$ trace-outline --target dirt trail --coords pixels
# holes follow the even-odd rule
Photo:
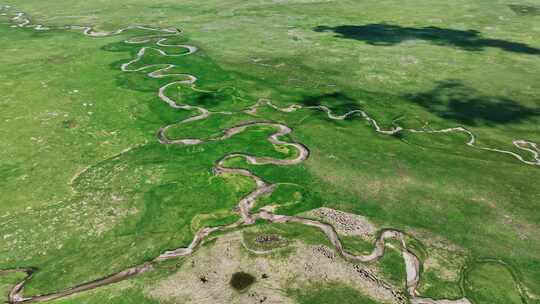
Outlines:
[[[170,126],[161,127],[156,136],[161,144],[198,145],[210,141],[223,141],[245,131],[252,126],[266,126],[277,130],[267,138],[271,144],[293,147],[297,152],[296,157],[289,159],[278,159],[237,153],[226,155],[216,163],[214,170],[215,174],[238,174],[255,180],[256,188],[238,202],[236,210],[241,217],[239,221],[231,225],[216,227],[206,227],[199,230],[188,247],[184,247],[164,252],[150,262],[135,266],[109,276],[46,295],[37,295],[25,297],[23,293],[24,286],[32,277],[33,269],[15,269],[11,271],[25,271],[27,275],[25,279],[13,287],[9,295],[9,303],[43,302],[64,297],[121,281],[139,274],[152,270],[154,263],[191,255],[211,233],[253,224],[258,219],[265,220],[274,223],[294,222],[318,228],[323,232],[342,257],[353,262],[369,263],[377,260],[384,255],[386,241],[392,239],[398,240],[406,268],[406,282],[408,294],[414,304],[470,304],[466,298],[455,300],[436,300],[420,297],[416,289],[418,285],[421,261],[407,247],[405,236],[402,232],[390,229],[383,231],[375,243],[373,251],[367,255],[354,255],[347,252],[343,247],[334,228],[330,225],[315,220],[294,216],[277,215],[267,210],[252,214],[251,210],[259,197],[273,192],[275,185],[265,181],[248,170],[240,168],[230,168],[225,165],[226,161],[233,158],[242,158],[251,165],[262,165],[267,164],[286,166],[299,164],[309,157],[309,149],[300,143],[284,141],[279,138],[292,132],[291,128],[283,124],[268,122],[249,122],[224,130],[222,137],[206,139],[167,139],[166,132]],[[214,113],[202,107],[183,104],[166,95],[167,88],[174,85],[186,85],[196,90],[197,77],[189,74],[166,74],[176,66],[172,64],[162,64],[148,65],[137,68],[130,67],[138,63],[148,50],[157,51],[161,56],[172,57],[187,56],[197,51],[196,47],[180,44],[167,44],[167,37],[176,36],[182,33],[176,29],[158,29],[140,26],[131,26],[111,32],[96,32],[92,27],[76,26],[66,26],[62,29],[73,30],[81,30],[86,35],[92,37],[102,37],[121,34],[127,30],[136,29],[156,32],[158,34],[132,38],[124,42],[131,44],[140,44],[155,41],[155,47],[142,47],[135,58],[121,65],[121,70],[125,72],[135,72],[148,71],[147,76],[153,78],[173,77],[184,79],[173,81],[161,87],[158,93],[159,98],[173,109],[198,110],[199,114],[186,119],[178,124],[209,118]],[[352,111],[340,116],[336,115],[328,108],[323,106],[309,107],[294,105],[284,108],[279,108],[267,100],[260,100],[244,112],[254,114],[260,106],[269,106],[281,112],[292,112],[304,108],[317,109],[325,112],[330,119],[342,120],[353,115],[359,115],[371,124],[378,133],[392,135],[405,130],[399,126],[388,130],[382,129],[377,122],[361,110]],[[510,154],[526,164],[540,165],[539,152],[536,144],[522,140],[515,140],[514,145],[533,154],[536,162],[525,161],[521,156],[509,151],[486,148],[481,149]],[[10,19],[15,23],[13,27],[25,27],[40,30],[51,29],[40,25],[33,25],[28,17],[23,13],[17,13]],[[406,130],[410,132],[428,133],[466,132],[471,138],[467,145],[474,146],[475,138],[471,132],[461,127],[434,131],[416,130]],[[170,53],[160,47],[185,49],[186,52]],[[2,7],[0,13],[6,14],[6,7]]]

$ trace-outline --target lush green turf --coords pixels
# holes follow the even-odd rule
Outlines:
[[[328,284],[330,285],[314,286],[304,290],[292,290],[288,292],[293,296],[294,296],[299,304],[341,304],[377,304],[377,302],[365,296],[356,290],[346,286],[341,286],[338,284]]]
[[[139,64],[174,62],[177,71],[199,76],[198,86],[216,93],[196,93],[185,87],[170,87],[167,94],[189,104],[201,104],[215,111],[239,111],[263,96],[281,104],[327,105],[338,113],[361,107],[387,127],[395,120],[406,127],[446,127],[462,125],[474,131],[480,145],[507,149],[531,157],[510,145],[515,137],[539,142],[540,51],[539,4],[528,1],[439,1],[415,0],[406,4],[399,1],[207,1],[70,1],[6,0],[4,2],[28,13],[34,21],[52,25],[91,24],[103,29],[115,29],[132,23],[181,27],[187,34],[175,40],[199,46],[202,51],[186,57],[164,58],[150,51]],[[122,43],[122,39],[138,33],[96,39],[62,30],[43,32],[8,27],[6,19],[0,17],[0,106],[0,219],[0,268],[31,266],[40,269],[27,287],[28,294],[52,291],[111,273],[155,256],[160,252],[189,242],[195,230],[203,226],[230,223],[236,219],[232,209],[241,196],[254,187],[251,180],[235,176],[213,177],[213,163],[231,151],[285,158],[297,152],[274,146],[265,141],[272,129],[255,127],[226,141],[191,147],[157,145],[154,135],[159,127],[177,122],[193,114],[169,108],[156,97],[157,88],[171,80],[147,78],[143,73],[122,73],[118,67],[135,55],[139,47]],[[246,115],[216,115],[205,121],[176,125],[167,133],[171,138],[220,136],[220,130],[248,120],[284,122],[295,130],[289,137],[306,145],[312,153],[302,166],[248,166],[239,160],[230,160],[230,165],[246,166],[270,182],[282,183],[273,194],[260,200],[257,205],[277,204],[281,213],[296,214],[322,205],[360,214],[381,225],[443,238],[462,249],[461,254],[471,259],[498,258],[511,262],[521,275],[517,278],[531,293],[540,289],[540,227],[538,169],[521,163],[510,156],[472,149],[463,134],[413,134],[391,137],[376,134],[370,125],[358,118],[337,122],[309,109],[287,114],[260,108],[257,118]],[[510,286],[511,279],[505,270],[484,264],[472,269],[465,281],[467,294],[475,301],[518,301]],[[441,281],[429,272],[424,278],[430,285],[429,296],[460,297],[456,282]],[[388,256],[387,276],[397,284],[403,268],[396,257]],[[344,237],[345,246],[363,253],[370,246]],[[319,239],[316,231],[297,230],[306,239]],[[123,299],[143,297],[138,290]],[[99,291],[84,297],[101,299]],[[488,298],[507,291],[508,297]]]
[[[127,290],[111,295],[111,290],[101,290],[97,292],[94,292],[80,296],[76,296],[68,299],[54,301],[54,303],[65,304],[95,304],[100,303],[123,304],[156,304],[161,303],[156,300],[154,300],[144,296],[141,291],[141,289],[132,288]]]
[[[150,285],[153,280],[156,280],[171,272],[174,266],[170,269],[164,268],[160,269],[159,273],[147,274],[137,277],[127,282],[122,282],[113,286],[109,286],[67,298],[53,301],[52,303],[59,304],[97,304],[101,303],[122,304],[159,304],[164,303],[157,300],[152,299],[144,294],[144,287]]]
[[[349,252],[356,255],[368,254],[372,252],[373,251],[374,243],[373,245],[374,241],[373,242],[369,242],[362,239],[356,236],[342,236],[340,239],[345,249]]]
[[[382,277],[395,286],[405,289],[405,280],[406,278],[405,267],[401,253],[399,247],[399,243],[395,242],[391,242],[392,247],[386,246],[385,254],[377,263],[381,271]]]
[[[522,303],[527,300],[522,298],[515,277],[505,265],[497,262],[481,262],[474,265],[466,274],[465,281],[466,293],[474,302],[479,304],[488,303],[498,304],[499,303]]]

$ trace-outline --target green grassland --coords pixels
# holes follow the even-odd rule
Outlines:
[[[522,303],[527,299],[523,299],[520,293],[520,286],[516,286],[515,276],[512,272],[511,268],[508,268],[504,263],[490,261],[486,262],[481,262],[476,265],[466,274],[465,281],[466,291],[471,297],[474,302],[479,303]]]
[[[376,302],[358,292],[356,290],[346,286],[341,286],[338,284],[328,284],[330,285],[318,286],[313,286],[306,290],[291,290],[290,292],[297,300],[299,304],[332,304],[336,303],[351,304],[376,304]]]
[[[294,157],[296,151],[269,143],[266,138],[276,130],[266,127],[253,127],[225,141],[214,141],[198,146],[160,145],[155,138],[158,128],[175,123],[167,132],[169,138],[217,138],[223,129],[248,121],[271,121],[286,124],[294,130],[287,139],[305,144],[311,152],[308,160],[297,166],[250,165],[239,159],[228,160],[228,166],[244,167],[271,183],[279,183],[274,193],[259,200],[256,207],[279,205],[278,213],[296,214],[323,206],[364,215],[379,226],[399,229],[408,233],[442,238],[459,248],[460,261],[468,261],[458,280],[446,280],[427,269],[420,289],[431,297],[457,298],[464,294],[475,303],[539,303],[540,279],[540,169],[536,166],[527,165],[510,156],[467,147],[465,134],[423,134],[403,133],[398,136],[378,135],[370,124],[357,116],[341,121],[332,120],[323,112],[307,109],[285,114],[264,106],[256,114],[214,115],[205,120],[176,124],[195,112],[171,109],[157,97],[157,89],[172,79],[151,79],[143,73],[120,72],[120,65],[134,58],[141,45],[124,44],[122,40],[141,34],[134,30],[118,36],[91,38],[70,30],[35,31],[29,28],[13,28],[8,18],[0,16],[0,235],[0,269],[35,267],[37,271],[24,290],[29,295],[51,292],[92,280],[149,260],[165,250],[189,244],[197,228],[234,222],[236,203],[255,186],[251,179],[233,175],[215,176],[212,169],[216,161],[233,152],[286,159]],[[476,134],[479,146],[506,149],[531,160],[531,155],[512,146],[512,139],[523,138],[540,144],[540,18],[538,1],[380,1],[239,0],[181,1],[126,0],[122,1],[66,1],[3,0],[17,11],[25,11],[33,22],[54,26],[70,24],[91,25],[103,30],[113,30],[132,24],[181,28],[185,33],[173,41],[198,46],[200,51],[189,56],[164,58],[150,51],[133,68],[149,64],[176,64],[174,71],[198,76],[197,88],[214,93],[197,92],[183,85],[169,87],[166,93],[188,105],[200,105],[215,111],[239,112],[264,97],[278,104],[325,105],[339,114],[361,108],[386,128],[395,123],[408,128],[464,126]],[[141,292],[155,281],[142,277],[56,302],[62,303],[155,303]],[[337,286],[320,289],[318,294],[293,291],[299,303],[328,303],[361,297],[355,291]],[[397,251],[388,250],[389,255],[379,262],[385,279],[403,287],[403,264]],[[316,230],[298,227],[287,230],[287,237],[311,241],[322,239]],[[371,249],[370,243],[344,238],[344,246],[359,254]],[[0,277],[0,290],[5,294],[18,274]],[[434,251],[426,240],[421,255],[424,260]],[[473,262],[485,259],[503,260],[504,264]],[[159,269],[156,276],[165,276],[169,270]],[[267,231],[280,231],[281,227],[268,226]]]

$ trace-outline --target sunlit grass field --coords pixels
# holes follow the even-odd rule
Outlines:
[[[540,1],[352,1],[263,1],[164,1],[142,0],[112,1],[4,0],[0,5],[12,5],[0,20],[0,269],[31,267],[38,269],[25,288],[26,295],[49,293],[86,282],[152,259],[165,250],[189,244],[197,228],[233,222],[237,217],[232,211],[240,199],[255,187],[252,179],[234,175],[216,176],[212,170],[216,162],[230,152],[290,159],[295,152],[266,141],[273,129],[255,126],[229,139],[196,146],[160,145],[155,136],[159,128],[188,118],[196,113],[169,107],[158,98],[157,91],[171,79],[151,79],[143,73],[122,73],[119,66],[135,57],[141,46],[126,44],[122,40],[138,35],[137,30],[110,37],[90,38],[77,31],[58,29],[43,31],[13,27],[12,14],[23,10],[33,22],[50,26],[91,25],[100,30],[115,30],[132,24],[180,28],[184,33],[174,41],[199,47],[199,52],[188,56],[163,58],[158,52],[148,52],[138,64],[176,64],[175,71],[198,76],[197,87],[214,93],[199,92],[182,85],[171,87],[166,93],[189,105],[201,105],[213,111],[240,112],[264,97],[283,107],[291,104],[324,105],[339,114],[361,108],[386,128],[398,124],[406,128],[432,128],[465,127],[476,135],[477,146],[507,150],[533,161],[532,153],[516,148],[511,141],[519,138],[540,144]],[[311,153],[309,159],[298,166],[253,166],[235,159],[229,165],[246,168],[271,183],[286,183],[256,205],[279,204],[278,214],[297,214],[323,206],[363,215],[381,227],[400,228],[423,243],[426,259],[442,250],[448,266],[461,274],[451,279],[425,267],[419,290],[427,297],[468,298],[476,304],[540,303],[540,166],[528,165],[507,154],[485,151],[465,145],[469,138],[459,133],[437,134],[405,133],[390,137],[376,133],[372,125],[357,116],[339,122],[320,111],[305,109],[286,114],[264,106],[255,114],[221,115],[169,128],[169,138],[212,138],[222,135],[222,130],[243,122],[257,120],[283,123],[294,129],[288,139],[307,145]],[[55,302],[59,303],[159,303],[143,291],[178,267],[166,265],[151,274]],[[358,296],[356,291],[340,285],[313,285],[318,294],[295,290],[288,291],[297,303],[329,303],[341,294],[344,303]],[[379,261],[383,277],[399,286],[405,270],[397,250]],[[0,275],[0,290],[4,295],[20,278],[18,274]],[[350,241],[348,247],[361,251],[368,245]],[[289,232],[290,239],[302,239],[299,233]],[[308,228],[301,233],[321,237]],[[365,304],[376,303],[366,297]]]

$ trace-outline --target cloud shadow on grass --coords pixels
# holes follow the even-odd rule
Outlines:
[[[483,95],[474,89],[463,85],[460,81],[454,80],[439,81],[433,89],[426,92],[405,95],[404,97],[442,118],[452,120],[466,125],[473,126],[481,124],[491,125],[513,123],[518,122],[538,116],[540,113],[540,109],[526,107],[515,101],[504,97],[490,96]]]
[[[448,46],[460,48],[469,51],[482,51],[487,48],[497,48],[504,51],[515,53],[534,55],[540,55],[540,49],[528,45],[524,43],[515,42],[499,39],[484,38],[479,31],[473,30],[463,30],[449,29],[430,26],[428,27],[405,27],[397,25],[379,23],[374,24],[358,25],[322,26],[318,26],[313,29],[317,32],[332,32],[336,34],[336,37],[366,42],[371,45],[380,46],[392,46],[404,42],[412,40],[421,40],[428,41],[436,45]]]
[[[360,109],[358,102],[356,100],[341,92],[334,92],[330,93],[312,96],[304,96],[297,102],[304,106],[310,107],[319,106],[325,106],[329,108],[335,115],[342,115],[350,111]]]

